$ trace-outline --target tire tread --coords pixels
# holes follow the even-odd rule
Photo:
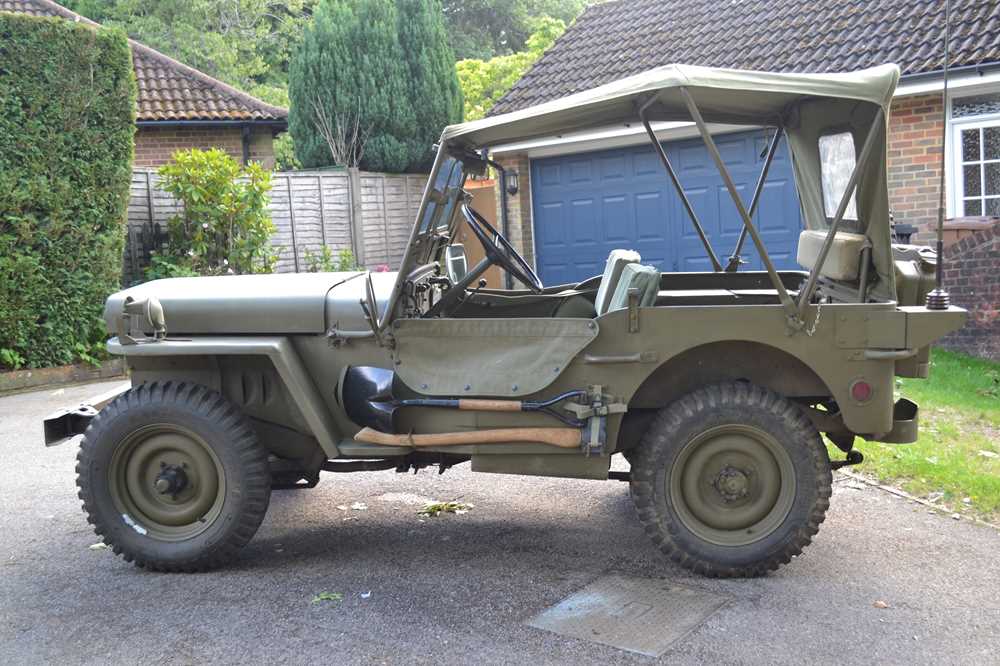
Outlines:
[[[267,453],[259,443],[256,434],[238,408],[218,392],[194,383],[167,381],[142,384],[123,393],[98,412],[84,434],[77,456],[76,468],[78,491],[87,519],[103,542],[126,561],[151,571],[172,572],[197,572],[219,567],[234,559],[238,551],[250,541],[261,524],[269,504],[270,474]],[[131,410],[147,404],[163,404],[178,407],[196,416],[215,421],[227,432],[228,446],[233,448],[243,468],[243,492],[247,499],[238,513],[235,527],[224,532],[224,538],[197,555],[186,559],[160,559],[143,555],[111,540],[112,531],[96,507],[93,487],[86,471],[96,452],[107,424]]]
[[[832,476],[828,457],[819,434],[809,419],[797,405],[774,392],[746,382],[728,382],[703,388],[682,397],[659,412],[632,455],[630,490],[638,517],[646,533],[657,547],[672,561],[701,575],[721,578],[762,576],[789,562],[809,544],[824,520],[832,491]],[[681,527],[673,516],[658,505],[655,491],[658,463],[677,444],[672,436],[684,423],[723,407],[737,407],[766,412],[778,418],[784,428],[807,448],[816,481],[815,494],[807,519],[792,530],[781,547],[759,561],[743,566],[728,566],[692,555],[685,547]]]

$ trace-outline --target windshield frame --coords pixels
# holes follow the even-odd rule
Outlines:
[[[461,199],[465,196],[463,188],[468,177],[485,171],[487,165],[480,155],[466,151],[457,151],[442,140],[439,144],[414,221],[405,252],[400,262],[397,278],[385,310],[385,319],[379,323],[378,329],[380,333],[388,327],[396,316],[400,297],[407,282],[417,278],[432,266],[440,249],[449,242],[455,232],[455,221],[459,216]],[[476,163],[470,168],[472,161]],[[445,174],[444,180],[440,177]]]

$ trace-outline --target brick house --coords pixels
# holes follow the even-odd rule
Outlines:
[[[514,111],[669,63],[779,71],[851,71],[892,61],[901,67],[902,78],[892,110],[888,151],[891,202],[896,223],[917,227],[916,241],[929,238],[927,231],[937,216],[942,130],[942,47],[943,3],[924,0],[825,0],[757,0],[721,3],[704,0],[614,0],[591,6],[491,110],[491,115]],[[646,136],[636,124],[494,147],[493,156],[520,173],[521,190],[510,202],[511,236],[543,275],[556,279],[553,265],[565,260],[558,247],[580,225],[607,231],[623,212],[633,217],[631,228],[643,229],[636,167]],[[981,0],[952,4],[946,176],[949,235],[954,238],[991,225],[988,216],[1000,217],[1000,0]],[[726,224],[710,211],[719,209],[725,193],[712,168],[702,169],[707,158],[690,123],[661,123],[656,131],[669,152],[676,151],[682,182],[693,199],[699,191],[708,193],[704,204],[708,226]],[[789,164],[782,165],[779,155],[769,177],[772,211],[784,210],[790,239],[798,237],[797,205]],[[716,127],[720,144],[727,144],[735,161],[754,162],[765,135],[742,128]],[[759,169],[751,163],[744,171],[730,163],[739,184],[751,192]],[[661,270],[685,270],[684,258],[667,259]],[[679,238],[680,229],[673,229],[666,238]],[[584,199],[595,202],[594,206],[581,205]]]
[[[156,167],[169,161],[174,151],[187,148],[221,148],[241,162],[258,161],[268,168],[274,167],[273,138],[287,128],[288,110],[267,104],[239,90],[133,40],[129,39],[138,87],[134,166],[138,168]],[[98,25],[50,0],[0,0],[0,10],[42,16],[49,16]]]

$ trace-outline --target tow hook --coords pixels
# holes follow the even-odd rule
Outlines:
[[[856,465],[862,463],[864,459],[863,455],[860,451],[852,450],[847,452],[845,460],[831,460],[830,465],[831,469],[835,470],[843,467]]]

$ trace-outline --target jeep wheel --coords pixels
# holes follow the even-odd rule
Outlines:
[[[84,509],[97,534],[123,558],[139,566],[161,571],[197,571],[217,566],[231,559],[253,536],[265,515],[270,495],[270,477],[266,452],[259,444],[255,434],[238,409],[218,393],[196,384],[168,382],[145,384],[125,392],[99,412],[85,432],[78,455],[77,482]]]
[[[631,494],[646,532],[666,555],[683,566],[704,575],[723,577],[759,576],[788,562],[808,545],[824,519],[831,492],[831,473],[828,456],[817,431],[798,406],[772,392],[743,381],[704,388],[683,397],[660,412],[632,455]]]

